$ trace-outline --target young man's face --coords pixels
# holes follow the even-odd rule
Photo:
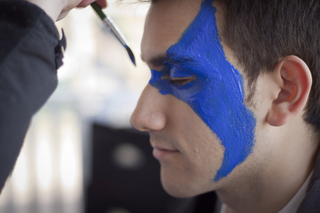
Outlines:
[[[151,5],[147,18],[142,43],[142,57],[151,69],[152,77],[142,94],[136,109],[131,118],[131,123],[136,129],[149,132],[151,145],[154,149],[153,155],[159,160],[161,167],[161,181],[166,191],[172,195],[182,197],[191,196],[218,189],[231,182],[236,176],[244,176],[242,171],[254,170],[250,158],[255,146],[256,116],[245,104],[245,80],[242,75],[228,60],[232,58],[232,54],[226,53],[226,48],[220,43],[216,19],[217,15],[216,10],[211,1],[193,0],[163,0]]]

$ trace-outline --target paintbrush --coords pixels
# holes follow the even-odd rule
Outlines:
[[[131,60],[136,67],[135,57],[131,49],[128,46],[126,40],[118,28],[114,23],[111,18],[106,15],[102,10],[100,6],[95,2],[94,2],[90,4],[92,7],[101,19],[103,21],[104,25],[118,40],[125,48],[126,49]]]

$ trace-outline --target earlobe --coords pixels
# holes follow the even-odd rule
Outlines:
[[[303,110],[307,102],[311,88],[312,82],[312,78],[311,73],[308,67],[303,60],[298,57],[294,56],[288,56],[280,60],[273,71],[275,76],[276,74],[277,84],[280,89],[276,95],[275,101],[273,99],[272,105],[268,112],[267,117],[267,121],[270,125],[275,126],[281,126],[285,124]]]

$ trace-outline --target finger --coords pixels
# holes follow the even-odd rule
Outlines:
[[[106,0],[98,0],[96,1],[99,6],[103,8],[106,8],[107,6],[108,5]]]
[[[80,5],[79,3],[77,7],[86,7],[91,4],[91,3],[95,1],[96,0],[82,0],[80,3]]]
[[[84,0],[76,7],[86,7],[91,4],[91,3],[95,1],[96,0]],[[107,7],[107,3],[106,0],[98,0],[96,1],[99,6],[103,8]]]
[[[65,11],[67,12],[62,12],[57,19],[57,21],[58,21],[62,19],[67,15],[69,11]]]

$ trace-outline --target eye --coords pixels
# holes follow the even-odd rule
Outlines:
[[[161,79],[167,79],[169,80],[169,84],[173,85],[180,86],[184,85],[190,82],[195,80],[196,78],[192,76],[190,77],[173,78],[172,77],[168,75],[169,76],[165,76]]]
[[[190,82],[195,80],[195,78],[170,78],[169,81],[170,84],[180,86],[184,85]]]
[[[160,79],[162,80],[166,79],[169,80],[169,84],[180,86],[184,85],[190,82],[195,80],[196,78],[192,76],[190,77],[173,78],[170,75],[165,75],[167,76],[164,76]]]

